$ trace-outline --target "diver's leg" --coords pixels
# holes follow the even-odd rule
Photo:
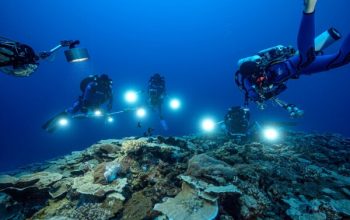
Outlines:
[[[350,63],[350,34],[348,34],[343,43],[337,55],[336,59],[332,60],[328,67],[330,69],[342,66],[347,64]]]
[[[10,60],[10,58],[4,55],[0,52],[0,66],[7,66]]]
[[[314,13],[305,13],[304,11],[302,18],[302,19],[299,30],[297,41],[298,48],[299,52],[299,56],[298,57],[297,55],[295,59],[292,59],[294,64],[296,65],[299,70],[313,62],[316,56],[315,51],[315,46],[314,42],[315,34],[315,24]]]
[[[51,133],[51,131],[52,133],[55,129],[56,131],[57,125],[54,124],[57,123],[57,120],[63,117],[67,116],[67,112],[65,111],[63,112],[62,112],[56,115],[50,119],[44,124],[42,126],[43,129]]]
[[[163,118],[162,109],[162,105],[161,104],[157,104],[159,105],[157,106],[160,119],[162,120]]]
[[[11,59],[10,58],[15,54],[12,51],[4,47],[3,48],[1,44],[0,45],[0,66],[7,66],[12,64],[10,64]]]
[[[326,71],[330,69],[336,68],[347,64],[350,63],[350,34],[349,34],[344,41],[338,53],[336,53],[328,55],[320,55],[316,57],[315,61],[306,67],[302,69],[301,74],[311,74]]]
[[[80,96],[79,99],[74,103],[72,107],[69,108],[65,111],[71,114],[74,114],[81,110],[82,106],[83,106],[82,99]]]
[[[51,118],[46,122],[42,125],[42,129],[47,130],[52,123],[56,118],[56,116],[52,117],[54,118]]]
[[[292,63],[296,70],[300,72],[304,68],[313,62],[316,56],[314,38],[315,40],[315,23],[314,12],[317,0],[304,0],[304,9],[302,18],[297,38],[298,54],[289,59]]]
[[[96,82],[91,82],[93,83],[89,83],[84,92],[82,96],[82,100],[84,104],[85,103],[89,101],[92,97],[93,93],[94,95],[93,89],[97,87],[98,86]]]
[[[163,114],[162,109],[162,104],[159,104],[158,107],[159,115],[160,119],[160,123],[163,129],[166,131],[168,130],[168,126]],[[163,103],[163,99],[161,102]]]

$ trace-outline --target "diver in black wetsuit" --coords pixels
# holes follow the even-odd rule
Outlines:
[[[249,109],[244,107],[239,106],[236,106],[229,108],[224,118],[224,126],[223,128],[226,134],[232,139],[241,143],[245,142],[249,140],[253,139],[256,132],[255,127],[250,124],[250,113]]]
[[[0,71],[10,75],[23,77],[31,75],[38,67],[39,56],[37,56],[32,48],[28,45],[17,42],[8,41],[4,40],[0,40]]]
[[[60,118],[67,117],[74,117],[78,114],[80,114],[79,117],[87,117],[89,113],[93,111],[98,110],[105,104],[107,104],[107,110],[109,113],[112,109],[113,100],[112,83],[112,79],[110,79],[108,75],[102,74],[101,76],[93,75],[86,78],[81,81],[80,87],[82,94],[78,99],[73,105],[73,106],[67,109],[63,112],[55,116],[46,122],[42,127],[49,132],[54,131],[57,127],[57,122]]]
[[[346,65],[350,62],[350,35],[347,36],[338,52],[333,54],[322,55],[322,46],[329,46],[329,41],[333,40],[333,42],[341,38],[341,35],[333,28],[328,30],[328,37],[321,46],[315,44],[315,31],[314,12],[317,0],[304,0],[305,6],[298,36],[298,53],[290,47],[279,46],[260,51],[257,55],[239,60],[239,69],[236,74],[236,82],[240,88],[245,92],[245,106],[250,100],[262,107],[264,102],[270,99],[276,102],[280,106],[284,108],[289,112],[291,116],[296,117],[300,116],[304,113],[294,105],[286,103],[276,98],[287,88],[285,84],[289,79],[297,79],[301,75],[308,75],[325,71]]]
[[[107,109],[109,112],[112,108],[113,101],[112,82],[112,78],[111,80],[107,74],[103,74],[99,76],[97,75],[92,75],[84,79],[80,84],[80,88],[83,94],[81,95],[71,108],[69,108],[65,111],[71,114],[76,114],[77,112],[86,113],[90,110],[99,109],[102,104],[107,103]]]
[[[158,112],[160,120],[160,123],[164,130],[168,130],[168,126],[164,118],[162,110],[162,107],[166,94],[165,79],[158,73],[156,73],[149,79],[147,92],[148,94],[148,102],[150,106]]]
[[[164,77],[163,78],[160,74],[156,73],[149,79],[147,92],[148,94],[148,102],[151,107],[157,110],[160,116],[160,118],[163,118],[162,111],[162,105],[164,101],[166,94],[165,82]]]
[[[27,77],[34,73],[38,67],[40,59],[47,59],[53,55],[56,51],[63,47],[69,47],[69,50],[65,50],[65,54],[68,62],[78,62],[87,60],[89,56],[87,51],[88,50],[74,47],[80,43],[78,40],[65,40],[60,42],[60,44],[49,51],[41,52],[37,55],[31,46],[2,37],[0,37],[0,71],[13,76],[20,77]]]
[[[246,135],[249,129],[250,116],[250,112],[249,109],[242,107],[238,106],[234,106],[234,107],[229,108],[224,118],[224,122],[226,131],[228,135],[235,135],[237,134]]]

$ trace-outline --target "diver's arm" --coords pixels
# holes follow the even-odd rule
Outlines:
[[[80,42],[79,40],[62,40],[59,44],[48,51],[43,51],[39,53],[40,60],[41,59],[46,59],[50,57],[54,54],[59,50],[64,47],[75,48],[73,47],[81,43]]]
[[[82,101],[82,97],[81,96],[74,102],[73,106],[65,110],[65,112],[70,114],[73,115],[75,114],[82,109],[83,105]]]
[[[93,92],[93,88],[98,84],[95,82],[90,82],[86,87],[82,96],[82,99],[83,105],[86,104],[91,97]]]
[[[262,101],[260,96],[256,91],[253,84],[247,79],[244,79],[243,84],[243,86],[248,96],[249,100],[256,102],[260,102]]]
[[[279,84],[274,90],[266,94],[264,94],[264,96],[266,99],[270,99],[275,97],[279,95],[281,93],[287,89],[287,86],[284,84]]]

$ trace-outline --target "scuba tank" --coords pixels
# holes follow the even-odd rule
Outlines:
[[[249,128],[250,117],[250,113],[249,109],[244,107],[239,106],[235,106],[230,108],[224,118],[224,123],[226,130],[229,134],[234,134],[238,133],[242,134],[246,134]]]
[[[342,35],[334,28],[331,28],[321,34],[315,38],[315,51],[318,53],[322,53],[323,50],[327,48],[340,39],[341,39]]]
[[[273,47],[259,51],[257,54],[246,58],[241,59],[238,61],[238,65],[239,69],[241,67],[243,63],[249,62],[253,62],[257,64],[262,70],[266,69],[268,66],[274,63],[282,62],[287,59],[295,55],[296,52],[294,48],[290,46],[287,47],[282,45],[278,45]]]
[[[89,75],[89,76],[83,79],[80,84],[80,90],[84,93],[85,90],[88,84],[92,82],[97,81],[98,76],[96,75]]]

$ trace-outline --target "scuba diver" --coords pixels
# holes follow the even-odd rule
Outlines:
[[[164,99],[166,95],[165,87],[165,83],[164,76],[163,78],[160,74],[156,73],[149,79],[147,92],[148,94],[148,102],[151,107],[158,110],[160,115],[161,118],[162,116],[162,105],[164,101]]]
[[[148,103],[154,110],[158,111],[160,119],[161,124],[165,131],[166,129],[167,131],[167,125],[164,119],[162,111],[162,107],[166,94],[165,79],[158,73],[156,73],[149,79],[147,91],[148,97]]]
[[[250,124],[250,110],[247,108],[239,106],[236,106],[229,108],[228,111],[225,116],[223,121],[223,126],[222,128],[229,137],[236,141],[241,142],[245,142],[249,140],[247,139],[251,139],[252,130],[252,126]]]
[[[33,49],[29,46],[21,43],[15,42],[10,41],[0,40],[0,71],[10,75],[17,76],[28,76],[32,74],[36,70],[38,66],[39,56],[36,55]]]
[[[304,10],[298,36],[298,51],[289,46],[289,48],[281,45],[261,51],[256,55],[239,60],[238,64],[239,68],[235,75],[235,82],[245,94],[245,101],[244,105],[247,106],[250,101],[254,102],[263,109],[265,100],[271,100],[288,111],[291,117],[299,117],[303,115],[303,111],[294,105],[282,101],[277,98],[279,94],[286,90],[286,82],[290,79],[297,79],[302,75],[309,75],[325,71],[346,65],[350,62],[350,35],[348,35],[337,53],[331,54],[324,54],[323,50],[334,42],[341,38],[341,34],[335,29],[331,28],[319,36],[315,40],[315,7],[318,0],[304,0]]]
[[[266,121],[262,123],[256,121],[250,122],[250,110],[247,108],[239,106],[235,106],[228,109],[223,121],[219,122],[219,124],[223,123],[224,126],[222,127],[225,132],[230,138],[236,142],[244,144],[244,143],[256,141],[262,141],[268,139],[272,140],[274,137],[269,137],[268,132],[274,132],[281,133],[278,131],[288,130],[292,127],[297,126],[297,123],[294,121]],[[277,139],[278,134],[277,133],[275,138]]]
[[[20,77],[29,77],[38,67],[39,63],[37,62],[41,59],[47,59],[51,57],[58,50],[63,47],[69,47],[69,50],[65,50],[65,54],[68,62],[75,62],[87,60],[89,56],[86,49],[76,48],[74,47],[80,43],[80,42],[76,40],[65,40],[60,42],[60,44],[49,51],[41,52],[37,55],[33,49],[33,48],[25,44],[18,42],[2,37],[0,37],[0,71],[13,76]]]
[[[234,106],[234,107],[229,108],[224,118],[224,123],[226,131],[229,135],[241,134],[245,134],[248,132],[249,126],[250,116],[250,112],[248,108],[246,108],[238,106]]]
[[[85,118],[91,116],[91,113],[95,114],[95,116],[102,116],[100,109],[102,105],[107,104],[107,110],[109,113],[112,109],[113,100],[112,83],[112,79],[110,79],[108,75],[104,74],[100,75],[92,75],[87,77],[81,81],[80,86],[80,90],[82,91],[82,95],[78,99],[73,105],[73,106],[60,113],[49,120],[41,127],[48,132],[52,132],[58,128],[58,123],[60,119],[69,117],[72,118]]]

